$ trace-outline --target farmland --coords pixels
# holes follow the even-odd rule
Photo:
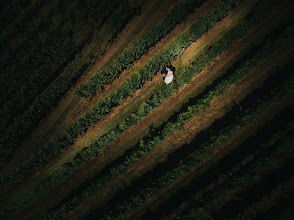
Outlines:
[[[293,200],[294,184],[293,166],[294,152],[294,76],[293,72],[294,44],[294,3],[289,0],[159,0],[136,1],[130,0],[95,0],[90,2],[57,0],[44,3],[37,1],[15,0],[2,5],[0,19],[2,30],[1,34],[0,115],[0,219],[261,219],[265,218],[288,219],[294,216]],[[160,71],[165,65],[172,65],[175,69],[173,82],[165,86]]]

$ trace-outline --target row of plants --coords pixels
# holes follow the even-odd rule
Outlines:
[[[153,183],[143,190],[141,188],[139,194],[131,195],[129,194],[127,201],[122,202],[118,205],[116,210],[112,210],[111,212],[106,214],[104,217],[109,219],[120,218],[124,216],[128,213],[135,209],[142,204],[148,199],[158,193],[169,185],[181,176],[187,174],[191,169],[193,167],[201,164],[204,158],[211,154],[216,147],[224,144],[239,130],[248,124],[254,122],[257,115],[263,111],[269,105],[277,101],[286,94],[290,90],[294,88],[294,80],[292,77],[291,81],[287,82],[278,93],[274,94],[274,96],[262,103],[255,109],[240,120],[236,121],[234,125],[222,131],[217,137],[213,139],[212,143],[200,147],[193,154],[189,156],[187,160],[183,160],[180,165],[176,168],[168,172],[161,176],[159,180],[156,181],[156,184]],[[156,147],[158,141],[161,139],[159,135],[152,140],[147,142],[147,144],[142,146],[143,147],[148,148],[155,145]],[[189,113],[184,112],[182,117]],[[165,127],[162,132],[163,134],[165,131]],[[178,125],[175,122],[174,127]],[[182,129],[179,126],[178,129]],[[180,114],[179,118],[182,116]]]
[[[77,54],[77,61],[72,62],[72,63],[66,70],[65,74],[54,80],[50,86],[45,89],[41,95],[37,97],[29,107],[27,111],[22,114],[15,119],[13,124],[7,130],[8,135],[7,136],[11,141],[8,147],[15,146],[28,134],[32,131],[32,130],[39,122],[52,108],[68,90],[75,82],[87,67],[91,63],[79,60],[79,57],[81,57],[81,54]],[[138,8],[129,8],[128,13],[133,15],[138,12]],[[117,30],[122,29],[122,25],[126,24],[117,22],[115,29]],[[131,19],[131,17],[129,16],[124,19]],[[117,10],[121,10],[120,6]],[[113,34],[117,34],[114,31]],[[112,35],[107,35],[110,37]],[[125,7],[125,5],[121,7]]]
[[[52,24],[51,19],[53,9],[46,11],[45,16],[43,13],[41,18],[36,25],[30,32],[26,32],[27,35],[14,45],[9,51],[13,57],[13,59],[10,59],[9,56],[1,56],[1,62],[7,65],[10,60],[12,64],[17,60],[17,56],[22,58],[22,62],[18,64],[18,66],[14,67],[12,72],[19,73],[19,69],[25,69],[26,66],[32,66],[27,63],[27,60],[32,60],[33,58],[38,56],[34,55],[38,49],[38,48],[32,51],[28,54],[20,55],[25,52],[26,52],[25,48],[30,48],[32,45],[29,43],[36,33],[40,33],[45,27],[48,32],[48,26]],[[138,4],[134,10],[134,8],[130,8],[128,2],[124,0],[120,2],[120,6],[112,13],[110,17],[107,21],[107,32],[102,34],[107,34],[107,40],[113,39],[116,35],[126,24],[135,14],[140,12],[139,6]],[[25,77],[21,74],[14,77],[9,76],[8,78],[3,81],[0,88],[7,93],[8,89],[16,90],[15,85],[11,82],[21,81],[22,78],[15,78],[18,77]],[[80,7],[81,2],[76,0],[74,5],[71,4],[71,7],[64,16],[66,17],[70,16],[75,13],[75,10]],[[86,24],[90,26],[97,25],[97,20],[96,23],[92,16],[86,19],[88,20],[82,21],[83,25]],[[102,25],[104,21],[105,17],[102,16],[100,12],[94,14],[100,14],[101,17],[94,19],[99,20],[98,27]],[[38,47],[44,48],[42,45],[48,45],[47,41],[51,39],[52,35],[51,37],[45,39]],[[75,30],[80,30],[81,23],[76,25],[72,25],[76,27]],[[1,103],[2,103],[9,94],[5,96],[3,95],[1,98]],[[80,32],[76,31],[79,33],[73,33],[77,36],[72,38],[77,38]],[[102,4],[101,8],[108,8]],[[53,28],[56,32],[60,27],[56,28]],[[40,66],[34,62],[35,67]],[[115,6],[113,2],[111,7]],[[88,12],[87,16],[92,13]],[[63,19],[64,23],[67,19]],[[90,22],[89,20],[94,20]]]
[[[17,145],[16,143],[21,141],[21,138],[26,136],[36,125],[37,119],[41,119],[40,115],[44,116],[48,111],[48,104],[45,106],[41,106],[40,99],[44,102],[52,103],[52,102],[56,103],[57,98],[55,94],[57,94],[60,98],[60,94],[64,94],[64,90],[62,93],[59,90],[55,91],[52,88],[56,87],[56,81],[62,82],[63,85],[68,84],[67,89],[76,79],[73,78],[69,80],[68,76],[60,76],[61,79],[57,78],[53,83],[42,92],[41,97],[37,96],[39,92],[38,90],[42,91],[42,87],[39,83],[38,78],[42,72],[45,74],[49,80],[49,75],[44,73],[49,73],[43,70],[50,66],[48,65],[42,67],[37,71],[35,72],[35,76],[30,79],[31,83],[25,83],[22,89],[18,91],[16,95],[12,95],[11,94],[12,98],[4,104],[1,110],[1,119],[2,117],[0,128],[2,130],[11,123],[9,127],[4,131],[11,133],[6,135],[10,140],[11,136],[20,137],[12,141],[16,142],[13,145]],[[71,52],[73,56],[76,52],[72,50],[74,46],[74,42],[68,37],[65,43],[64,47],[59,47],[58,51],[53,51],[56,57],[52,57],[53,61],[59,64],[59,65],[63,65],[64,60],[63,58],[68,56]],[[37,114],[30,114],[31,109],[36,109],[36,104],[38,105],[38,109]],[[79,53],[75,55],[75,59],[79,59],[83,55]],[[52,68],[52,74],[56,68]],[[12,118],[16,115],[20,115],[15,118]],[[134,10],[130,10],[130,12],[134,12]],[[50,93],[45,93],[50,90]],[[28,104],[28,109],[25,108]],[[47,96],[46,100],[43,98]],[[12,93],[13,89],[9,92]],[[59,56],[60,60],[57,59]],[[55,28],[57,32],[59,31]],[[45,84],[46,79],[44,79]],[[48,96],[50,98],[48,101]],[[29,127],[31,129],[26,129]],[[18,132],[21,130],[23,132]],[[22,96],[27,97],[23,98]],[[48,37],[50,38],[50,34]],[[40,73],[39,75],[36,73]],[[25,126],[26,128],[22,128]]]
[[[151,150],[154,147],[163,141],[165,137],[171,135],[173,131],[181,128],[183,122],[188,115],[191,108],[189,108],[188,112],[179,115],[179,121],[169,124],[159,132],[155,138],[148,142],[146,147],[142,139],[140,144],[141,144],[139,149],[134,152],[126,157],[115,167],[110,170],[105,176],[98,180],[89,187],[78,196],[74,199],[72,199],[67,203],[59,210],[59,214],[64,212],[66,208],[66,210],[70,210],[80,202],[81,202],[100,189],[109,180],[118,176],[130,166]],[[101,150],[105,146],[99,142],[103,142],[108,135],[109,138],[107,144],[111,143],[111,138],[128,129],[131,120],[135,121],[140,119],[144,115],[144,111],[146,111],[146,115],[153,107],[160,105],[160,101],[156,100],[157,94],[150,99],[150,101],[142,104],[137,112],[123,122],[116,128],[100,138],[98,142],[94,143],[93,145],[88,148],[83,149],[70,163],[66,164],[56,173],[48,179],[43,181],[46,188],[49,187],[50,184],[55,183],[62,178],[75,170],[77,165],[80,166],[81,163],[85,163]],[[207,95],[206,104],[203,98],[198,102],[204,102],[198,107],[198,111],[206,106],[213,99],[209,99],[209,95]],[[239,68],[243,71],[248,72],[250,68],[246,68],[248,64],[252,63],[253,58],[247,61],[246,65]],[[223,86],[228,82],[224,80],[223,84],[219,84],[218,88],[224,88]],[[242,77],[241,71],[236,73],[240,77]],[[39,187],[43,187],[41,182]],[[265,51],[264,55],[267,53]],[[220,91],[219,89],[216,91]],[[58,211],[57,214],[58,217]]]
[[[291,152],[293,144],[294,144],[293,133],[288,134],[290,135],[284,137],[280,139],[280,143],[275,144],[269,148],[261,155],[254,160],[249,162],[246,166],[241,169],[234,175],[230,177],[223,183],[218,187],[207,193],[204,198],[201,199],[190,204],[190,207],[178,216],[177,219],[189,218],[193,218],[201,216],[210,216],[208,209],[213,207],[219,204],[224,204],[225,199],[231,199],[238,194],[238,192],[248,184],[250,183],[251,185],[260,181],[264,175],[264,170],[270,167],[279,160],[279,156],[287,153]]]
[[[114,59],[111,65],[107,66],[100,70],[96,72],[86,85],[81,85],[73,92],[81,98],[85,98],[96,94],[97,91],[103,89],[105,85],[111,83],[115,78],[119,77],[119,74],[137,60],[150,48],[154,45],[162,38],[166,35],[178,24],[184,21],[189,14],[193,12],[194,8],[198,7],[205,1],[201,0],[194,0],[190,1],[187,1],[170,8],[164,17],[162,22],[151,25],[144,34],[135,41],[133,46],[123,51],[118,57]],[[113,22],[117,22],[114,19]]]
[[[6,186],[12,183],[21,182],[27,175],[36,171],[51,160],[54,156],[68,145],[73,143],[75,138],[88,129],[88,127],[96,123],[105,114],[109,112],[111,108],[117,105],[119,101],[123,100],[129,93],[138,89],[149,76],[147,75],[151,70],[154,75],[161,66],[166,63],[173,57],[168,56],[164,57],[165,54],[175,47],[175,42],[171,45],[171,49],[164,51],[153,59],[153,62],[144,67],[122,86],[120,90],[110,94],[104,101],[99,102],[91,113],[86,115],[81,119],[71,125],[65,132],[64,136],[53,141],[37,153],[30,156],[27,160],[23,162],[19,168],[18,168],[6,178],[1,181],[1,186]],[[215,21],[226,15],[230,9],[223,7],[228,5],[232,7],[234,4],[225,1],[220,3],[214,10],[213,9],[205,20],[205,18],[193,25],[194,28],[185,35],[183,36],[189,35],[190,41],[186,41],[187,46],[193,39],[195,40],[201,36],[205,31],[207,29],[198,30],[196,27],[206,25],[211,28],[212,24],[211,20]],[[2,138],[2,143],[7,142],[7,148],[14,148],[16,143],[15,138],[26,132],[22,128],[26,128],[26,124],[19,123],[14,128],[10,129],[9,136]],[[178,45],[178,49],[182,51],[181,45]],[[225,12],[219,12],[222,7]],[[149,65],[156,62],[157,62],[157,65]],[[190,38],[193,33],[194,38]],[[157,57],[162,58],[157,61]],[[126,87],[130,87],[129,91]],[[182,40],[182,37],[178,38]],[[145,80],[142,80],[143,76]],[[141,81],[137,80],[141,78]],[[17,133],[13,132],[17,130]]]
[[[179,181],[185,181],[185,178],[189,178],[194,174],[189,174],[190,170],[197,168],[197,178],[193,179],[193,183],[189,186],[190,192],[187,185],[186,194],[180,195],[188,200],[193,192],[198,194],[202,188],[201,186],[207,185],[214,181],[218,178],[213,173],[216,168],[218,175],[224,175],[227,173],[222,170],[229,170],[228,163],[235,165],[233,173],[237,167],[239,168],[243,166],[243,164],[235,158],[231,157],[225,159],[231,159],[230,162],[221,160],[225,164],[224,168],[220,162],[215,166],[210,167],[207,171],[203,172],[203,160],[212,155],[213,150],[205,151],[206,149],[201,151],[197,148],[207,147],[207,145],[198,144],[194,143],[195,152],[193,153],[185,159],[182,158],[181,162],[174,165],[169,162],[172,168],[165,166],[167,171],[164,173],[155,170],[147,176],[144,175],[128,188],[119,194],[110,202],[111,206],[102,207],[97,209],[87,217],[93,218],[106,219],[120,219],[125,217],[125,215],[130,214],[135,211],[136,216],[136,211],[140,213],[144,212],[144,210],[148,209],[148,205],[144,207],[145,202],[152,199],[161,200],[160,198],[164,197],[164,192],[168,193],[166,190],[172,185]],[[151,216],[159,218],[158,213],[145,213],[144,218]],[[180,198],[173,196],[173,200],[168,197],[168,201],[174,201],[172,203],[178,203]],[[161,213],[166,210],[165,214],[170,213],[171,209],[163,210],[161,206],[156,209]],[[251,152],[252,154],[250,158],[251,160],[259,156],[259,152]],[[226,143],[227,139],[222,138],[221,142]],[[180,188],[180,192],[176,191],[178,197],[182,191]],[[163,206],[167,206],[170,204],[160,204]],[[219,147],[217,144],[210,147]],[[231,156],[235,154],[239,152],[233,152]],[[250,149],[256,151],[256,148]],[[160,194],[159,198],[156,196]]]

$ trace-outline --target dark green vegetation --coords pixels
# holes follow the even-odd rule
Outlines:
[[[0,154],[3,161],[0,172],[0,196],[6,199],[0,203],[0,218],[46,219],[75,218],[111,219],[135,218],[180,219],[198,218],[203,219],[250,218],[268,216],[287,217],[293,214],[289,197],[293,194],[293,174],[289,171],[293,163],[293,134],[294,128],[293,113],[294,76],[292,72],[294,28],[291,1],[265,0],[223,0],[149,1],[142,3],[127,0],[82,2],[77,0],[70,2],[59,0],[41,4],[37,1],[15,0],[2,7],[0,21],[3,28],[0,38],[4,42],[1,46],[1,95]],[[135,21],[143,17],[145,10],[154,7],[162,20],[150,24],[134,41],[123,48],[112,48],[115,42],[121,40],[128,24],[137,25]],[[79,115],[46,144],[29,148],[28,140],[51,134],[41,131],[39,126],[57,120],[59,113]],[[175,79],[167,86],[151,87],[161,81],[158,73],[165,64],[172,64],[176,66]],[[67,104],[60,99],[66,95],[70,102],[80,98],[79,105],[66,111]],[[91,58],[96,57],[101,59],[105,57],[110,57],[101,67],[94,69]],[[142,99],[135,110],[123,113],[131,109],[133,95]],[[130,68],[138,61],[142,62],[134,73]],[[119,78],[125,69],[130,71],[128,78]],[[158,52],[142,59],[154,47]],[[81,84],[80,78],[87,74],[87,84]],[[182,33],[177,33],[178,24],[184,26]],[[164,119],[159,120],[153,119],[155,112]],[[27,148],[29,152],[27,158],[21,155]],[[165,36],[171,36],[172,41],[164,42]],[[110,92],[103,95],[107,87],[113,88]],[[114,60],[110,53],[117,49]],[[201,15],[195,14],[195,10],[204,11]],[[147,120],[151,121],[150,125],[143,127]],[[99,100],[92,97],[102,94]],[[118,122],[113,116],[118,115]]]

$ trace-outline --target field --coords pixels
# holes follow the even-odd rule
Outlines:
[[[294,174],[292,170],[294,163],[294,76],[293,72],[294,50],[294,2],[289,0],[118,0],[68,1],[58,0],[42,2],[37,0],[15,0],[7,2],[1,1],[0,20],[1,24],[0,91],[0,219],[251,219],[294,219]],[[165,65],[172,65],[175,69],[173,82],[165,86],[160,71]]]

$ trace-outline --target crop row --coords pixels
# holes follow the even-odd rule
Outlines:
[[[161,130],[161,134],[157,134],[154,139],[150,140],[145,145],[143,140],[141,140],[139,149],[135,150],[131,155],[129,155],[113,168],[107,172],[107,174],[87,188],[80,196],[70,201],[69,204],[65,204],[63,208],[59,211],[63,212],[67,209],[72,209],[73,204],[75,204],[81,200],[85,200],[88,196],[92,194],[101,188],[109,180],[114,178],[119,175],[146,154],[153,148],[164,140],[166,136],[170,135],[176,130],[181,129],[183,125],[193,114],[191,111],[192,107],[190,107],[188,111],[180,114],[177,121],[172,123],[168,123],[166,127]],[[59,178],[63,177],[62,172],[71,172],[70,170],[72,165],[77,164],[83,159],[85,163],[90,158],[94,156],[89,153],[84,155],[76,156],[74,161],[71,162],[71,164],[66,164],[62,170],[57,173],[55,178]],[[197,104],[198,111],[194,109],[196,115],[196,111],[198,112],[208,104],[213,98],[206,94],[206,97],[197,102],[202,104]],[[224,84],[230,85],[230,81],[223,81],[223,83],[218,85],[215,91],[215,96],[220,95],[223,91],[218,88],[224,88]],[[246,65],[239,68],[244,71],[242,73],[245,74],[247,70]],[[43,182],[50,185],[53,177],[50,178]],[[235,73],[239,77],[243,77],[240,71]],[[142,109],[144,106],[148,111],[148,106],[146,107],[147,103],[142,103]],[[116,130],[123,129],[125,128],[116,127]],[[247,66],[251,61],[253,60],[247,60]],[[109,135],[113,135],[115,134],[110,132]],[[153,105],[158,105],[156,101]],[[136,113],[140,114],[140,110]],[[87,151],[87,149],[80,152]],[[125,121],[131,120],[130,118]],[[103,140],[103,136],[102,138],[99,140]],[[99,143],[97,146],[101,146]],[[209,93],[212,94],[213,92]],[[152,103],[152,101],[149,102]],[[97,153],[97,151],[94,152]]]
[[[246,186],[249,182],[251,184],[260,180],[264,174],[263,171],[274,163],[279,160],[279,156],[286,153],[290,152],[294,142],[293,136],[289,135],[281,139],[281,143],[277,146],[276,145],[272,146],[268,149],[261,155],[253,161],[250,162],[244,167],[235,175],[229,178],[220,186],[208,193],[205,197],[201,199],[201,202],[197,201],[190,206],[187,210],[178,217],[178,219],[187,218],[192,218],[197,216],[206,215],[210,216],[207,211],[212,206],[222,203],[226,199],[231,198],[236,195],[241,188]]]
[[[256,116],[265,110],[270,104],[274,103],[284,96],[286,92],[282,90],[289,87],[285,84],[271,91],[271,94],[267,98],[262,100],[262,104],[255,103],[256,106],[247,108],[241,105],[241,114],[232,118],[232,114],[227,116],[231,118],[229,125],[220,127],[221,132],[213,133],[211,135],[207,134],[201,134],[212,138],[206,143],[201,141],[198,136],[195,137],[195,141],[191,146],[193,153],[183,160],[182,156],[179,166],[175,161],[165,161],[166,165],[164,167],[168,170],[165,172],[164,171],[153,170],[152,174],[137,181],[139,187],[137,191],[132,190],[132,193],[128,193],[124,202],[116,204],[116,207],[119,207],[118,210],[112,210],[112,215],[108,213],[105,215],[109,217],[118,218],[117,214],[121,214],[133,210],[147,200],[163,190],[176,180],[190,172],[193,167],[201,165],[203,160],[215,150],[218,147],[223,145],[240,130],[247,125],[252,123],[256,120]],[[121,197],[116,201],[124,201]],[[221,122],[225,122],[226,125],[229,122],[221,120]],[[132,185],[132,189],[137,187],[133,184]],[[248,144],[245,155],[249,149]],[[293,77],[292,79],[292,90],[293,88]],[[97,213],[101,212],[103,210],[98,210]],[[175,152],[174,156],[180,152]],[[234,157],[234,161],[238,158]],[[112,203],[112,207],[114,207],[113,201]],[[257,100],[254,96],[255,102]],[[176,167],[171,169],[172,166]],[[243,152],[242,156],[244,156]]]
[[[15,118],[12,124],[8,128],[3,136],[0,140],[1,150],[0,148],[1,155],[8,149],[12,149],[28,134],[29,134],[36,125],[50,110],[59,100],[74,83],[87,67],[90,63],[84,63],[83,65],[79,60],[74,62],[67,68],[66,74],[59,77],[52,82],[51,85],[44,90],[41,96],[37,96],[37,97],[23,114]],[[121,25],[124,25],[124,23],[117,23],[118,26],[115,28],[118,30],[122,28]],[[129,14],[134,13],[135,9],[133,10],[129,10]],[[5,121],[3,116],[3,120],[1,122],[6,123],[10,120]],[[76,69],[76,67],[81,65],[81,63],[83,67]],[[77,57],[81,56],[81,54],[78,54]],[[121,6],[117,9],[120,10]],[[117,34],[114,31],[113,34]],[[129,16],[127,19],[131,18]],[[9,111],[9,109],[6,110]]]
[[[144,191],[140,188],[140,194],[131,195],[129,194],[127,201],[123,202],[124,203],[118,205],[118,210],[105,214],[109,219],[122,217],[127,213],[133,210],[140,205],[145,201],[153,196],[162,190],[182,175],[186,174],[193,167],[201,164],[204,158],[214,151],[213,149],[226,143],[226,141],[236,133],[241,128],[250,123],[254,122],[256,116],[270,104],[278,100],[286,94],[289,90],[294,88],[294,80],[293,78],[289,83],[285,84],[280,92],[274,95],[271,99],[266,102],[264,102],[260,105],[252,112],[244,117],[240,120],[236,121],[234,125],[228,129],[225,129],[218,137],[214,139],[213,143],[206,145],[202,146],[185,161],[182,161],[180,165],[176,168],[168,172],[163,175],[154,183],[148,186]],[[157,141],[161,139],[157,135],[153,140],[142,146],[148,148],[151,146],[157,145]],[[165,127],[162,132],[164,134]],[[182,116],[180,114],[179,118]],[[180,129],[181,127],[177,128]]]
[[[151,47],[157,43],[160,39],[166,35],[178,24],[184,21],[188,14],[192,13],[194,8],[202,4],[203,0],[195,0],[191,1],[187,1],[184,3],[175,6],[170,9],[164,17],[163,22],[151,25],[143,35],[136,40],[131,48],[127,49],[121,53],[118,57],[114,59],[112,64],[103,68],[104,69],[97,71],[94,75],[86,85],[82,85],[77,88],[74,93],[79,96],[83,98],[96,94],[97,90],[101,90],[107,84],[111,83],[124,69],[128,68],[131,64],[137,60]]]
[[[17,113],[17,109],[22,109],[22,105],[18,104],[12,111],[11,106],[19,100],[15,96],[15,90],[19,90],[17,87],[19,83],[25,76],[19,73],[19,69],[25,69],[25,66],[30,66],[30,69],[36,69],[39,64],[35,59],[34,62],[34,66],[29,63],[25,61],[31,60],[37,57],[39,60],[40,55],[36,55],[36,51],[46,47],[55,43],[50,42],[50,40],[53,37],[49,35],[49,37],[44,40],[31,54],[27,56],[27,59],[23,60],[23,66],[19,64],[19,68],[15,68],[13,72],[17,74],[16,76],[12,77],[11,74],[7,75],[7,78],[3,80],[1,87],[4,92],[1,101],[5,101],[5,96],[6,98],[13,97],[8,102],[3,108],[1,114],[2,112],[3,117],[1,128],[5,127],[14,114],[12,113]],[[113,39],[116,35],[134,15],[138,10],[130,7],[127,0],[120,2],[120,6],[115,10],[107,21],[107,31],[106,31],[109,40]],[[33,32],[37,31],[47,23],[50,22],[50,14],[48,11],[47,17],[41,17],[45,19],[42,21],[40,20],[38,27]],[[81,30],[80,25],[75,25],[72,38],[76,38]],[[24,87],[20,90],[28,90],[29,91],[33,86],[36,91],[36,86],[29,83],[21,86]],[[96,20],[99,20],[101,26],[103,20],[106,15],[105,13],[96,13],[101,16],[96,18]],[[60,26],[56,27],[58,28],[53,28],[55,35],[60,35],[59,32]],[[87,22],[83,21],[85,23],[90,23],[87,25],[93,26],[93,25],[97,26],[97,22],[93,20],[92,23]],[[28,82],[34,81],[36,85],[40,84],[40,80],[38,81],[34,78]],[[27,43],[23,44],[23,41],[16,49],[23,48]],[[29,94],[24,91],[21,91],[19,94],[21,98],[23,94]],[[70,11],[80,6],[74,6],[71,5]],[[102,1],[102,7],[106,12],[106,8]],[[26,40],[30,38],[29,36],[26,36]],[[12,51],[13,54],[18,52],[16,51]],[[46,53],[48,53],[48,49],[46,49]],[[94,19],[91,17],[87,19]],[[59,41],[57,38],[55,42]],[[44,76],[42,80],[45,80]],[[56,53],[59,54],[58,50]],[[17,99],[14,101],[12,99]],[[77,46],[73,47],[76,48]],[[39,61],[42,62],[42,60]]]
[[[183,42],[188,46],[191,41],[199,38],[207,29],[213,25],[212,21],[215,21],[226,15],[234,4],[226,1],[221,1],[210,13],[207,17],[202,19],[191,27],[187,34],[178,38],[178,40],[171,45],[170,48],[162,52],[158,55],[150,62],[146,66],[142,68],[134,75],[117,91],[108,95],[106,99],[98,103],[90,114],[85,114],[85,116],[72,124],[69,128],[66,129],[64,136],[53,141],[46,146],[37,153],[30,156],[27,160],[23,162],[19,168],[5,179],[1,180],[1,186],[3,187],[13,183],[20,182],[30,173],[34,172],[47,163],[59,152],[68,145],[73,143],[74,139],[87,130],[90,126],[94,124],[110,111],[111,108],[115,106],[129,94],[137,89],[144,83],[144,81],[151,77],[150,74],[155,74],[159,68],[161,66],[168,62],[176,55],[176,51],[182,51],[182,47],[186,46],[176,43],[181,40],[182,42],[184,36],[189,39]],[[25,133],[26,125],[24,120],[24,124],[18,123],[16,129],[11,129],[9,133],[11,135],[2,138],[1,143],[7,143],[7,148],[14,148],[15,144],[13,139],[23,133]],[[177,45],[177,50],[173,50]],[[169,51],[170,56],[167,56]],[[202,29],[199,28],[201,25]]]

